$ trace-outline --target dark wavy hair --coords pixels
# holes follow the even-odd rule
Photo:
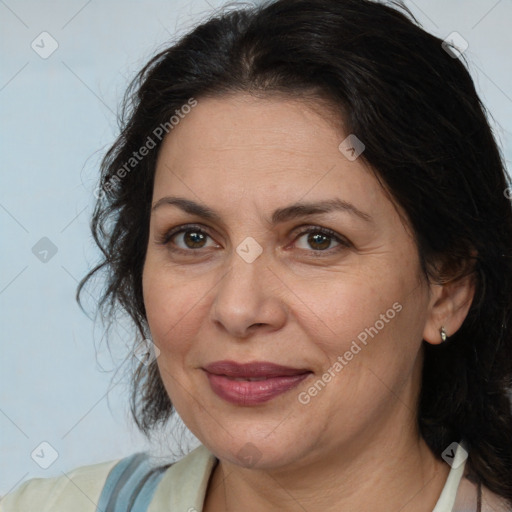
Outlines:
[[[366,146],[363,157],[395,201],[404,210],[413,229],[423,269],[430,282],[446,282],[473,273],[477,291],[463,326],[442,345],[424,344],[424,363],[417,419],[421,433],[436,457],[453,441],[465,440],[472,469],[481,483],[512,502],[512,418],[509,392],[512,385],[512,207],[506,191],[508,184],[504,164],[463,57],[456,58],[443,41],[423,30],[406,7],[395,1],[391,6],[367,0],[279,0],[225,11],[207,20],[150,60],[132,82],[123,101],[121,133],[102,161],[100,189],[91,224],[94,238],[104,258],[81,282],[77,294],[78,301],[85,285],[99,270],[105,271],[106,284],[98,309],[108,319],[120,308],[130,315],[142,337],[148,337],[148,329],[142,291],[142,274],[147,244],[155,167],[161,141],[127,171],[126,163],[171,117],[190,100],[242,92],[261,96],[278,94],[327,101],[326,114],[337,116]],[[166,424],[174,410],[161,379],[156,362],[137,366],[132,381],[131,411],[138,427],[148,436],[156,426]]]

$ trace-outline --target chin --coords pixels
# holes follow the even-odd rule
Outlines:
[[[201,437],[203,444],[220,459],[228,461],[233,464],[250,469],[274,469],[292,464],[314,450],[314,446],[301,446],[305,439],[303,432],[295,435],[289,432],[281,435],[277,432],[269,433],[254,425],[253,429],[242,429],[237,432],[230,431],[230,435],[222,436],[222,440]],[[255,431],[253,436],[251,431]]]

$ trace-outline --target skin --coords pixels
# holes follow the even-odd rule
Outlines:
[[[154,184],[153,205],[166,196],[179,196],[205,205],[219,213],[220,221],[207,220],[167,204],[156,207],[151,214],[149,241],[143,275],[144,300],[153,341],[161,351],[157,361],[167,391],[180,416],[198,439],[219,459],[208,486],[204,507],[205,512],[245,510],[320,511],[432,511],[451,468],[434,457],[417,431],[416,416],[422,361],[422,342],[439,343],[441,325],[450,336],[462,325],[474,292],[470,281],[437,285],[429,284],[421,271],[416,245],[406,222],[361,157],[351,162],[337,147],[349,134],[322,114],[324,107],[288,97],[257,98],[241,94],[215,98],[198,98],[198,105],[168,134],[160,150]],[[212,391],[202,366],[223,359],[245,362],[263,360],[314,372],[299,386],[261,405],[248,407],[229,404]],[[307,405],[298,400],[348,349],[361,332],[375,324],[397,302],[402,309],[353,357]],[[348,211],[336,211],[288,220],[274,226],[269,223],[273,211],[299,201],[309,202],[341,198],[372,218],[367,221]],[[250,264],[235,251],[248,236],[256,240],[264,252]],[[199,242],[182,231],[166,243],[161,242],[170,228],[198,223],[206,235]],[[316,242],[301,231],[320,227],[332,229],[347,245],[328,237]],[[250,463],[237,455],[242,448],[257,454]]]

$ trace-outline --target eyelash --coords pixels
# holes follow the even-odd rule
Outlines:
[[[311,227],[298,233],[294,241],[306,234],[314,233],[315,234],[321,234],[333,239],[341,245],[334,248],[323,250],[315,250],[311,249],[309,252],[316,257],[321,257],[326,254],[330,255],[334,252],[338,252],[340,249],[351,247],[352,245],[349,241],[341,237],[333,231],[327,228],[317,227]],[[167,232],[156,241],[160,244],[167,246],[176,235],[190,231],[193,231],[207,236],[213,238],[201,226],[192,224],[190,225],[180,226]],[[189,255],[194,252],[199,252],[202,248],[194,249],[185,249],[173,247],[173,248],[168,249],[175,253]]]

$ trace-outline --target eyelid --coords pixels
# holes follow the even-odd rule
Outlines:
[[[165,245],[170,241],[172,237],[183,232],[195,230],[206,234],[211,238],[213,238],[209,233],[207,229],[203,226],[198,224],[186,224],[184,225],[180,225],[176,227],[164,232],[161,236],[158,236],[158,243]]]
[[[331,229],[322,226],[309,224],[305,225],[301,225],[294,229],[294,232],[300,230],[294,237],[293,243],[295,243],[298,238],[310,233],[318,233],[323,234],[334,240],[338,243],[338,246],[326,250],[300,249],[302,251],[308,252],[311,256],[320,258],[335,255],[344,249],[353,248],[354,246],[347,238]]]

